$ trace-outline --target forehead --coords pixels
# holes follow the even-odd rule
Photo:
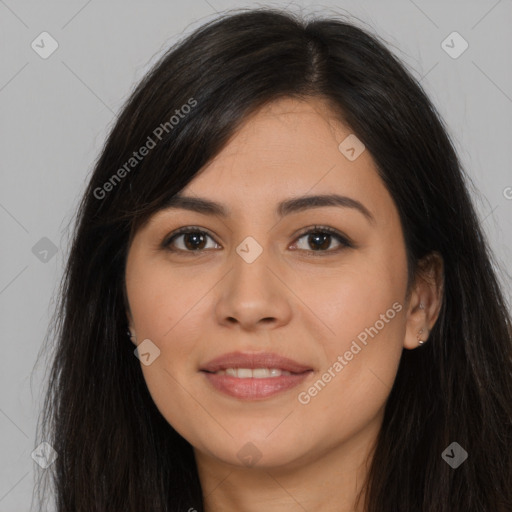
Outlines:
[[[247,117],[221,151],[166,205],[148,219],[150,226],[181,211],[196,211],[208,216],[226,215],[231,221],[256,222],[275,218],[283,213],[283,205],[300,200],[312,201],[310,196],[345,196],[353,206],[343,211],[355,213],[354,203],[360,203],[360,210],[366,210],[367,219],[375,218],[378,226],[400,224],[396,205],[379,175],[372,157],[364,148],[357,158],[348,159],[340,147],[344,148],[347,137],[355,137],[349,126],[339,120],[327,103],[321,100],[301,101],[289,98],[273,102]],[[192,198],[195,206],[189,206]],[[188,205],[183,206],[183,197]],[[291,212],[299,210],[292,207]]]
[[[375,164],[369,152],[365,150],[354,160],[349,160],[339,146],[349,137],[355,137],[348,126],[336,116],[332,108],[322,99],[301,100],[286,98],[272,102],[248,117],[219,154],[209,162],[183,190],[183,194],[206,196],[223,202],[228,193],[231,201],[251,202],[256,201],[262,206],[270,201],[274,203],[284,198],[312,193],[320,194],[335,193],[355,196],[359,199],[366,197],[374,203],[388,194],[377,172]]]

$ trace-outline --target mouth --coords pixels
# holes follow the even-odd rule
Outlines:
[[[245,353],[235,352],[215,359],[200,368],[209,383],[217,391],[229,396],[245,400],[261,400],[285,391],[297,386],[313,372],[313,368],[307,366],[290,359],[269,353]]]

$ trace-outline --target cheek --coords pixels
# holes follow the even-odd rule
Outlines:
[[[400,251],[386,246],[377,246],[363,253],[355,254],[353,260],[344,267],[331,274],[328,278],[314,285],[309,284],[309,290],[304,289],[304,293],[310,298],[308,303],[330,329],[330,334],[325,339],[329,349],[336,352],[343,349],[362,333],[360,339],[364,339],[364,333],[375,325],[381,338],[394,338],[402,329],[404,304],[407,276],[405,249]]]
[[[324,283],[324,287],[309,295],[312,299],[311,309],[319,311],[322,319],[330,328],[331,333],[322,339],[322,348],[326,356],[326,366],[320,371],[328,373],[324,378],[330,383],[321,390],[323,397],[317,401],[316,407],[326,413],[332,400],[344,403],[330,414],[337,415],[339,411],[358,410],[363,415],[382,405],[391,389],[402,353],[405,330],[405,307],[404,303],[407,275],[405,248],[382,243],[354,256],[353,262],[334,274],[332,278]]]
[[[194,364],[189,356],[198,347],[189,341],[204,339],[204,312],[205,296],[215,283],[214,279],[207,279],[195,270],[174,268],[165,261],[151,262],[141,264],[137,262],[128,268],[127,289],[137,340],[151,339],[160,350],[160,356],[154,363],[176,372],[182,373]]]
[[[393,385],[403,349],[404,323],[404,307],[400,300],[399,287],[393,292],[389,280],[383,279],[376,281],[372,273],[361,274],[346,275],[343,284],[333,295],[333,299],[328,309],[323,311],[325,321],[335,333],[321,340],[326,363],[319,370],[317,378],[309,387],[301,388],[299,399],[304,414],[317,418],[312,427],[311,437],[321,437],[338,436],[347,438],[364,428],[382,411]]]
[[[134,267],[131,279],[127,281],[127,290],[138,339],[149,338],[164,346],[172,339],[174,334],[185,327],[195,325],[190,320],[198,309],[198,302],[208,289],[205,285],[204,278],[187,270],[187,275],[163,263]]]
[[[127,290],[138,342],[147,339],[151,340],[160,350],[159,356],[149,365],[141,364],[141,370],[149,392],[158,409],[166,419],[179,433],[187,435],[196,417],[201,417],[201,411],[196,409],[196,404],[187,392],[190,376],[196,372],[194,355],[195,345],[186,340],[196,339],[195,330],[204,323],[199,318],[201,309],[198,303],[205,291],[204,280],[201,284],[199,277],[185,277],[176,270],[172,271],[168,265],[153,263],[129,267]]]

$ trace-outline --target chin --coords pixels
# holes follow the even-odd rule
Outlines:
[[[198,450],[226,464],[241,467],[267,469],[293,465],[306,454],[304,445],[303,436],[297,435],[283,429],[279,436],[274,433],[269,434],[273,429],[248,429],[239,433],[231,431],[233,438],[224,437],[216,442],[211,437],[203,443],[192,443]]]

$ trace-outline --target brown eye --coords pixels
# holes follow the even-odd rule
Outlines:
[[[313,249],[314,250],[327,249],[330,247],[332,240],[332,235],[319,233],[316,233],[308,235],[308,242]]]
[[[189,250],[195,250],[204,249],[206,238],[203,233],[195,232],[187,233],[183,234],[183,243],[185,247]]]
[[[340,233],[330,228],[324,227],[317,227],[302,234],[297,240],[301,240],[302,238],[306,238],[306,241],[303,247],[298,247],[301,249],[312,252],[336,252],[344,247],[353,247],[353,244],[345,237]],[[332,245],[333,239],[338,242],[338,248],[330,249]],[[297,246],[298,242],[294,245]]]
[[[299,249],[311,253],[335,253],[347,247],[354,247],[354,244],[346,237],[337,231],[328,227],[317,226],[303,233],[297,240],[294,245],[293,250]],[[181,228],[172,234],[162,243],[162,247],[167,250],[177,253],[189,254],[200,253],[206,250],[216,249],[221,248],[215,241],[209,233],[201,229],[188,226],[188,227]],[[338,246],[332,249],[333,242],[337,242]],[[297,242],[305,238],[305,243]],[[213,243],[208,246],[209,240],[210,239]]]
[[[199,252],[206,249],[217,248],[218,244],[214,243],[214,247],[207,247],[208,238],[213,240],[209,234],[204,231],[190,228],[184,228],[175,233],[162,244],[168,250],[179,252],[179,251],[186,252]]]

